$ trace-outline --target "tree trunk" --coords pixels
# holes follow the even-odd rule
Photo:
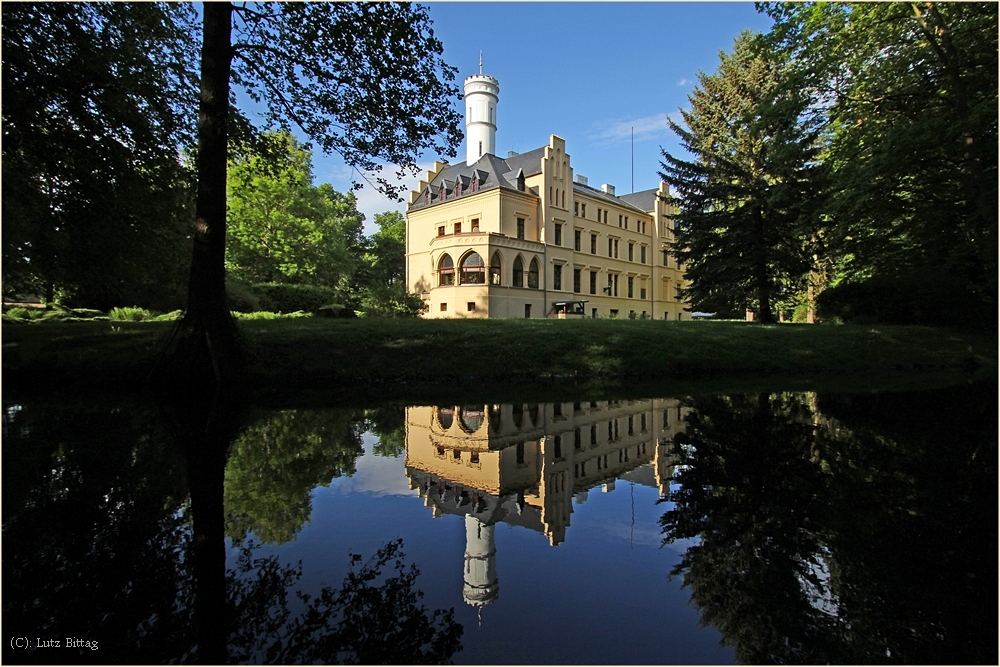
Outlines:
[[[235,324],[227,308],[225,264],[226,225],[227,129],[232,51],[231,43],[232,5],[228,2],[204,3],[197,165],[198,184],[192,260],[188,291],[188,307],[180,325],[178,346],[173,362],[186,379],[195,381],[214,380],[218,384],[228,379],[238,368]]]
[[[754,212],[756,225],[758,250],[756,272],[757,294],[759,303],[759,307],[756,312],[762,324],[775,324],[775,318],[771,308],[770,296],[770,282],[768,274],[767,260],[768,254],[765,231],[765,223],[762,212],[758,205]]]

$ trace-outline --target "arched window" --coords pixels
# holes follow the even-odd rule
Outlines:
[[[513,266],[513,280],[512,285],[515,287],[524,287],[524,272],[522,259],[519,255],[514,261]]]
[[[443,430],[447,430],[452,426],[454,417],[454,407],[448,407],[446,408],[439,408],[438,413],[438,421],[440,426]]]
[[[501,285],[501,258],[499,252],[495,252],[491,258],[490,271],[490,285]]]
[[[455,283],[455,272],[453,260],[451,258],[448,254],[444,254],[440,260],[438,265],[439,281],[439,286],[454,285]]]
[[[485,284],[485,266],[481,256],[475,252],[470,252],[461,260],[461,271],[460,280],[461,284]]]
[[[537,289],[539,286],[539,269],[537,259],[533,258],[530,264],[527,279],[527,287]]]
[[[464,406],[460,408],[459,417],[460,426],[468,433],[472,434],[479,430],[483,423],[485,418],[485,411],[484,406]]]

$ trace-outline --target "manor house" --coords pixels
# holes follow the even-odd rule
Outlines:
[[[690,307],[679,299],[677,289],[684,285],[683,270],[668,251],[674,225],[665,182],[655,189],[618,196],[613,185],[590,187],[586,176],[574,175],[564,139],[551,134],[548,145],[523,153],[509,153],[505,159],[495,155],[496,119],[499,85],[494,77],[479,73],[464,81],[466,112],[466,161],[455,165],[437,161],[409,197],[406,234],[406,282],[408,290],[423,297],[424,317],[525,318],[554,317],[644,317],[675,320],[690,318]]]

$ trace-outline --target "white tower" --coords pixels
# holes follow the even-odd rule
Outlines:
[[[495,138],[496,132],[496,106],[498,102],[499,85],[496,78],[482,73],[482,57],[480,54],[480,73],[467,78],[464,83],[464,90],[466,106],[466,121],[467,165],[473,165],[484,154],[496,154]]]
[[[498,596],[498,582],[495,565],[494,525],[485,525],[472,515],[467,515],[465,520],[467,543],[465,557],[465,567],[463,597],[466,603],[474,607],[480,608],[494,601]]]

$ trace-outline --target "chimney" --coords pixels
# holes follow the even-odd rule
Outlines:
[[[518,155],[519,154],[515,151],[508,151],[507,158],[512,158]]]
[[[589,185],[588,184],[588,178],[585,176],[577,174],[574,178],[575,182],[585,186]]]
[[[602,184],[601,188],[603,192],[612,196],[615,196],[615,186],[610,184],[604,183],[606,184]]]

